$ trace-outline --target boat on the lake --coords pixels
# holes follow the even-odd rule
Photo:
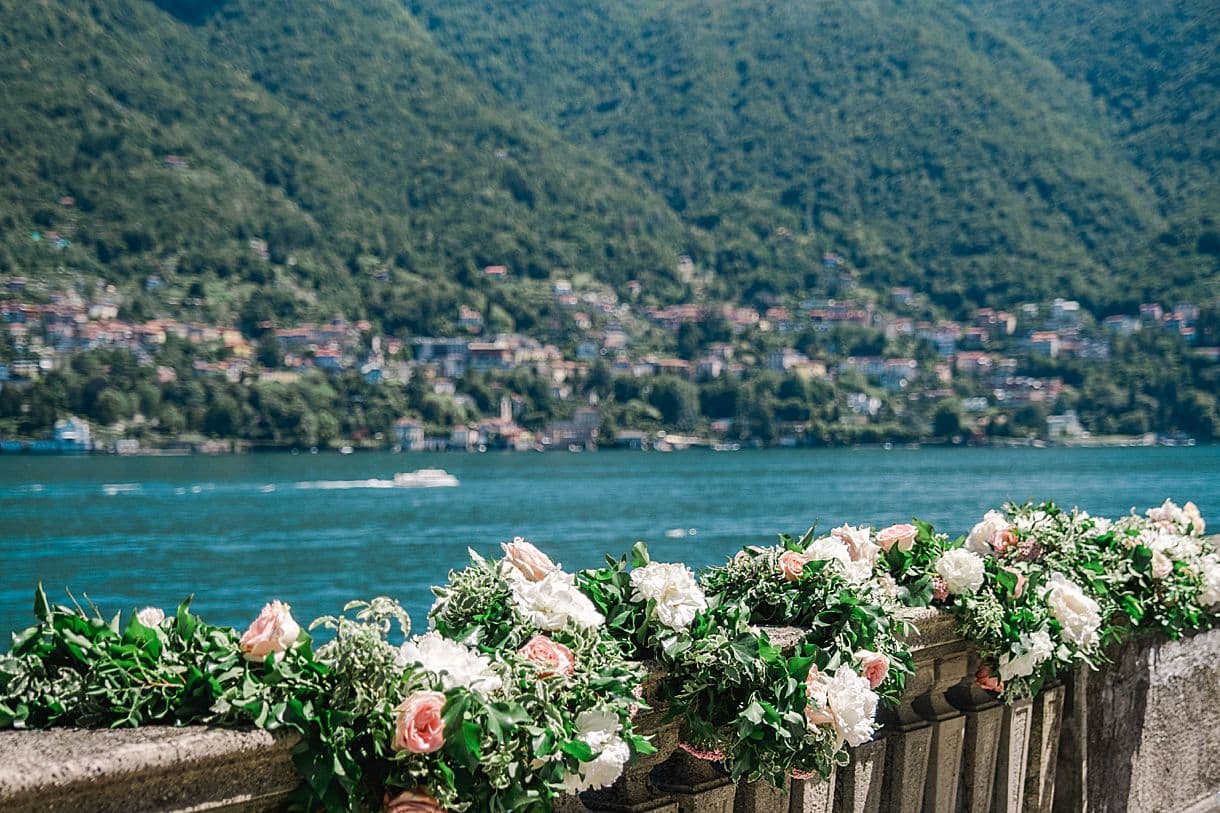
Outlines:
[[[399,472],[394,475],[393,482],[394,487],[453,487],[459,485],[458,478],[442,469],[420,469],[412,472]]]

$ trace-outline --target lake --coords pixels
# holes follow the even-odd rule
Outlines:
[[[815,521],[825,530],[844,523],[880,526],[917,516],[952,534],[965,533],[984,511],[1007,500],[1048,499],[1110,517],[1170,499],[1195,501],[1214,527],[1220,527],[1220,448],[1044,449],[943,448],[653,452],[435,454],[269,455],[173,458],[108,458],[0,457],[0,631],[29,625],[34,585],[41,579],[53,601],[66,601],[65,587],[90,598],[107,613],[155,604],[169,609],[194,592],[196,609],[209,621],[243,627],[271,597],[288,601],[300,621],[338,611],[347,599],[391,595],[404,602],[421,631],[431,599],[429,587],[466,562],[466,548],[497,555],[499,542],[521,534],[571,569],[599,564],[604,553],[625,553],[636,540],[646,540],[656,559],[702,565],[721,561],[745,544],[770,544],[780,532],[799,533]],[[461,479],[458,487],[427,489],[372,488],[361,482],[419,468],[443,468]]]

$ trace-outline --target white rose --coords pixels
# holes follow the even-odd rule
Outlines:
[[[1084,594],[1080,587],[1059,573],[1053,573],[1046,595],[1046,601],[1052,616],[1061,624],[1064,639],[1081,648],[1091,647],[1099,642],[1098,630],[1101,624],[1100,609],[1096,602]]]
[[[1201,589],[1197,599],[1198,604],[1205,608],[1210,608],[1220,603],[1220,557],[1214,554],[1201,558],[1199,563],[1201,572]]]
[[[532,582],[539,581],[551,573],[561,569],[547,555],[521,537],[516,537],[511,543],[500,543],[505,556],[501,564],[501,575],[508,579],[523,578]]]
[[[806,549],[806,553],[814,560],[838,560],[845,568],[851,563],[852,559],[849,549],[842,541],[833,537],[824,537],[815,541]]]
[[[963,595],[973,593],[981,587],[984,581],[985,568],[983,558],[972,552],[959,547],[946,552],[935,562],[935,570],[944,581],[949,592],[956,595]]]
[[[1160,580],[1168,577],[1173,571],[1173,562],[1165,553],[1160,550],[1153,550],[1151,564],[1151,571],[1153,578]]]
[[[1160,528],[1167,530],[1175,530],[1184,526],[1187,520],[1184,511],[1167,498],[1160,507],[1150,508],[1145,512],[1148,519]]]
[[[854,672],[849,666],[843,665],[838,668],[829,682],[825,684],[825,703],[833,717],[833,724],[838,738],[853,746],[858,746],[872,739],[875,727],[875,716],[879,697],[871,688],[868,680]]]
[[[675,629],[688,627],[699,612],[705,611],[708,606],[706,597],[689,568],[682,564],[651,563],[646,566],[632,570],[631,577],[633,590],[632,601],[655,601],[655,616],[662,624]]]
[[[538,582],[520,580],[512,582],[513,600],[515,605],[530,622],[541,629],[551,631],[561,630],[570,621],[585,629],[600,626],[606,621],[592,603],[574,584],[574,576],[556,570]]]
[[[837,539],[847,547],[850,557],[854,561],[867,561],[870,565],[875,561],[881,547],[871,540],[871,529],[867,527],[857,527],[844,525],[831,530],[831,537]]]
[[[989,510],[981,521],[974,526],[968,535],[965,546],[968,551],[982,555],[988,555],[992,553],[995,540],[1000,534],[1009,529],[1011,525],[1003,513],[993,510]]]
[[[571,794],[590,789],[607,787],[617,780],[630,757],[630,748],[619,735],[620,729],[618,718],[606,712],[594,710],[581,712],[576,719],[577,737],[588,744],[595,755],[593,760],[581,763],[578,773],[569,775],[562,781],[562,788]]]
[[[1053,654],[1055,648],[1049,633],[1044,630],[1040,630],[1030,635],[1023,635],[1018,645],[1022,652],[1018,655],[1005,654],[1000,657],[999,668],[1001,680],[1006,682],[1014,678],[1028,676],[1042,663]]]
[[[502,687],[502,680],[492,669],[490,659],[477,653],[464,645],[445,638],[436,632],[430,632],[404,643],[400,648],[396,660],[401,667],[413,664],[438,677],[445,691],[461,686],[484,697]]]
[[[164,611],[158,607],[150,606],[142,609],[136,613],[136,617],[139,623],[147,627],[157,627],[166,617]]]

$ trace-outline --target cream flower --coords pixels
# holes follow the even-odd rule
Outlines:
[[[446,691],[459,686],[464,687],[484,697],[502,687],[502,681],[492,668],[490,659],[461,644],[445,638],[437,632],[430,632],[404,643],[400,648],[395,661],[401,666],[416,665],[437,677]]]
[[[632,601],[655,601],[655,616],[663,624],[674,629],[686,628],[692,623],[698,613],[706,610],[708,606],[706,597],[689,568],[682,564],[652,563],[631,572]]]
[[[852,559],[849,549],[841,540],[833,537],[824,537],[815,541],[806,549],[806,553],[814,560],[838,560],[845,568],[851,563]]]
[[[262,663],[270,655],[284,653],[295,645],[302,629],[290,614],[290,606],[278,600],[274,600],[263,608],[259,615],[241,637],[239,644],[244,658],[248,661]]]
[[[958,595],[972,594],[983,585],[985,569],[983,559],[975,553],[961,548],[946,551],[935,563],[936,573],[943,579],[947,589],[951,594]]]
[[[164,612],[160,607],[150,606],[144,608],[137,612],[136,617],[139,623],[147,627],[157,627],[166,617]]]
[[[533,582],[540,581],[549,574],[560,569],[547,555],[521,537],[516,537],[511,543],[500,543],[505,556],[501,564],[501,575],[508,579],[521,578]]]
[[[1210,554],[1201,559],[1199,563],[1201,574],[1201,588],[1197,600],[1198,604],[1205,608],[1210,608],[1220,604],[1220,558],[1215,554]]]
[[[879,698],[871,688],[867,679],[857,674],[847,665],[839,667],[825,687],[826,703],[834,719],[833,724],[838,738],[853,746],[858,746],[872,739],[875,727],[875,716]]]
[[[1046,595],[1046,600],[1052,616],[1061,624],[1063,638],[1081,648],[1091,647],[1099,642],[1098,630],[1101,624],[1100,608],[1096,602],[1084,594],[1080,587],[1059,573],[1053,573]]]
[[[837,539],[847,547],[850,557],[854,561],[866,561],[871,564],[875,561],[881,547],[872,541],[870,528],[844,525],[831,530],[831,537]]]
[[[981,521],[974,526],[967,537],[965,548],[971,552],[982,555],[990,555],[993,551],[996,542],[1003,533],[1011,528],[1011,524],[1002,512],[989,510]]]
[[[1188,501],[1183,507],[1182,511],[1184,520],[1190,525],[1190,535],[1200,537],[1204,535],[1206,528],[1206,524],[1199,509],[1193,501]],[[1184,533],[1186,528],[1182,528]]]
[[[603,625],[605,620],[593,604],[574,584],[574,576],[560,571],[555,571],[536,582],[522,580],[512,581],[513,601],[518,610],[533,624],[543,630],[554,631],[563,629],[569,621],[583,628],[591,628]]]

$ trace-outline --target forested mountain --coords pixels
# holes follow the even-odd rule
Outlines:
[[[510,4],[471,0],[73,0],[0,2],[0,273],[35,274],[63,266],[129,286],[131,316],[149,316],[168,307],[210,319],[370,317],[391,331],[441,331],[461,302],[482,303],[525,331],[542,314],[522,280],[583,271],[620,289],[639,279],[646,301],[682,301],[692,293],[674,274],[678,256],[689,253],[715,297],[764,304],[783,296],[832,293],[846,281],[823,267],[823,252],[841,253],[858,282],[877,291],[904,284],[926,291],[945,312],[1070,295],[1098,313],[1132,309],[1141,300],[1212,299],[1220,269],[1217,3],[1059,0],[734,0],[520,0]],[[516,282],[495,285],[480,273],[485,265],[508,265]]]
[[[577,140],[596,147],[658,189],[687,220],[713,232],[716,253],[707,259],[731,291],[792,289],[816,273],[815,253],[775,240],[776,228],[791,230],[795,243],[844,251],[872,284],[916,283],[951,308],[963,302],[997,304],[1069,292],[1100,311],[1159,296],[1208,294],[1218,272],[1210,200],[1216,185],[1217,4],[1066,1],[956,3],[949,0],[811,0],[792,2],[533,0],[497,5],[473,0],[409,0],[437,41],[513,101]]]
[[[0,119],[0,272],[32,273],[64,264],[120,282],[157,275],[214,318],[231,317],[252,292],[260,291],[273,316],[373,316],[390,328],[427,329],[434,314],[455,312],[462,290],[486,285],[480,270],[487,264],[507,264],[519,277],[548,277],[556,267],[586,270],[614,284],[640,278],[646,297],[676,298],[682,293],[671,276],[688,231],[662,198],[591,151],[568,145],[556,132],[518,113],[434,45],[405,9],[390,0],[153,4],[144,0],[5,2],[0,17],[0,92],[5,113]],[[493,294],[526,319],[532,308],[503,286]],[[59,248],[31,236],[51,232],[60,238]]]

